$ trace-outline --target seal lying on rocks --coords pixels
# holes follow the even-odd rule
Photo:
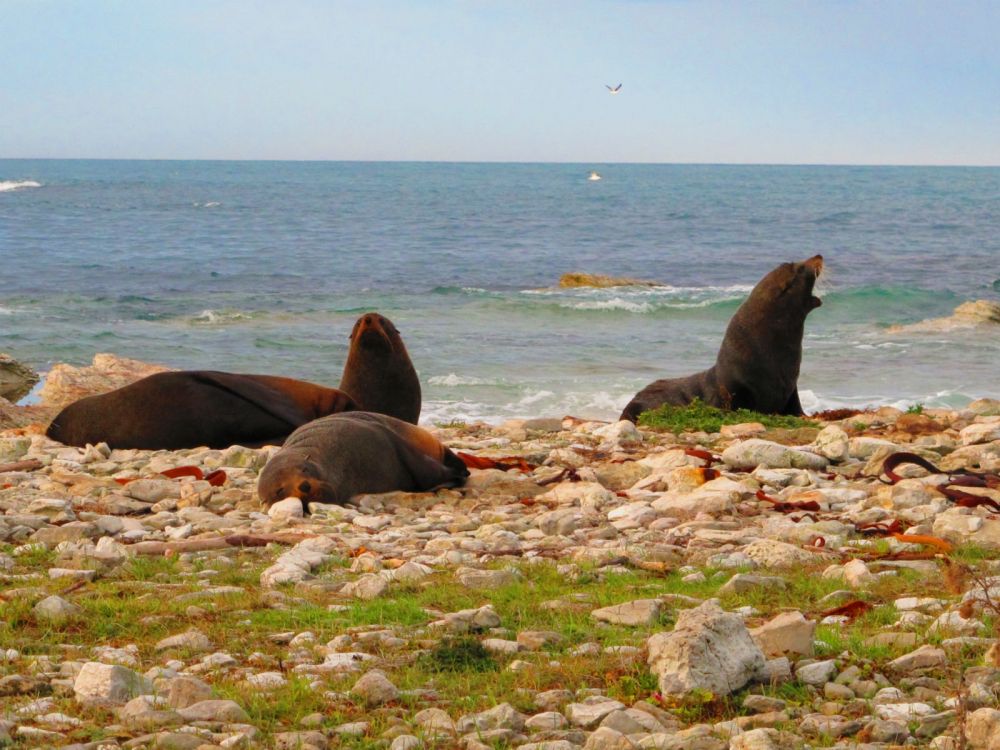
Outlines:
[[[823,266],[823,256],[817,255],[805,261],[784,263],[767,274],[754,288],[730,321],[715,364],[707,370],[687,377],[654,381],[639,392],[625,408],[620,418],[636,422],[641,413],[664,404],[684,406],[698,399],[711,406],[730,409],[744,408],[770,414],[799,415],[803,414],[797,390],[797,380],[800,368],[805,317],[822,302],[811,293]]]
[[[345,504],[355,495],[396,491],[426,491],[444,487],[456,487],[464,484],[469,472],[462,460],[426,430],[390,416],[360,411],[333,415],[316,420],[297,429],[260,472],[257,493],[265,507],[289,497],[300,498],[306,510],[309,502]]]
[[[421,409],[421,388],[416,372],[397,329],[389,319],[374,311],[361,316],[354,325],[350,338],[351,344],[339,388],[349,394],[356,402],[358,410],[386,414],[414,424],[418,422]]]
[[[53,419],[46,432],[47,436],[68,445],[80,446],[105,442],[112,448],[170,450],[200,447],[223,448],[236,444],[252,447],[267,444],[279,444],[298,427],[316,418],[356,408],[351,398],[342,391],[284,377],[239,374],[211,371],[172,371],[151,375],[124,387],[102,394],[81,399],[67,406]]]

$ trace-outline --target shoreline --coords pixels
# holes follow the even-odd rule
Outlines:
[[[904,479],[886,485],[886,457],[912,451],[947,471],[1000,472],[1000,400],[984,400],[973,410],[876,411],[806,428],[769,429],[749,423],[681,434],[568,418],[435,428],[446,445],[487,460],[519,459],[523,469],[474,469],[465,487],[432,493],[365,495],[352,506],[311,505],[311,516],[283,502],[262,513],[254,488],[257,474],[276,447],[148,451],[69,448],[32,434],[0,434],[0,582],[0,686],[7,691],[0,736],[59,747],[180,747],[194,735],[204,750],[236,747],[448,747],[487,748],[486,740],[525,750],[619,747],[734,749],[753,741],[795,749],[829,735],[846,742],[881,737],[944,749],[995,705],[994,614],[979,585],[1000,570],[1000,522],[989,503],[1000,491],[962,486],[982,503],[962,508],[946,493],[947,480],[906,462],[891,469]],[[169,479],[158,472],[183,466],[225,473],[219,486],[194,476]]]

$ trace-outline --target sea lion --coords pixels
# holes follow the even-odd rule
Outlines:
[[[418,377],[397,329],[389,319],[374,311],[363,315],[357,320],[350,335],[350,348],[339,387],[353,398],[359,410],[389,415],[414,424],[418,422],[421,409],[421,389]]]
[[[815,282],[823,267],[823,256],[817,255],[802,262],[782,264],[766,275],[754,288],[730,321],[714,366],[704,371],[687,377],[654,381],[639,392],[625,408],[620,419],[636,422],[641,413],[664,404],[684,406],[698,399],[711,406],[729,409],[745,408],[768,414],[799,415],[803,413],[797,390],[797,384],[802,354],[802,340],[806,315],[822,303],[812,293]]]
[[[310,502],[345,504],[358,494],[398,491],[428,491],[436,488],[461,486],[470,473],[462,461],[425,429],[387,415],[357,411],[328,416],[311,422],[294,431],[260,473],[257,490],[264,507],[289,497],[299,497],[306,511]]]
[[[111,448],[160,449],[174,450],[197,447],[224,448],[236,444],[251,446],[280,443],[298,427],[319,417],[356,408],[352,399],[342,391],[284,377],[239,374],[211,371],[172,371],[154,374],[110,392],[81,399],[67,406],[53,419],[46,432],[47,436],[68,445],[81,446],[106,442]]]

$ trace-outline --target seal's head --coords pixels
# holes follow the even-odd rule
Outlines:
[[[801,311],[804,316],[823,303],[813,293],[814,286],[823,268],[823,258],[821,254],[800,262],[788,262],[780,265],[764,277],[752,291],[750,300],[766,306],[779,306],[784,309]]]
[[[361,316],[356,322],[352,330],[350,337],[352,348],[356,346],[371,351],[395,352],[404,351],[402,341],[398,331],[392,321],[376,312],[369,312]]]
[[[276,454],[266,465],[259,476],[257,489],[260,500],[265,509],[277,502],[290,497],[296,497],[302,501],[303,509],[308,513],[308,503],[313,502],[337,503],[336,491],[322,478],[320,468],[306,456],[299,455],[298,451],[283,451]]]

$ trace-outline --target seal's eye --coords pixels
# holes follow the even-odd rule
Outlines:
[[[300,483],[298,488],[300,492],[307,493],[311,492],[311,487],[310,482],[304,481]]]

